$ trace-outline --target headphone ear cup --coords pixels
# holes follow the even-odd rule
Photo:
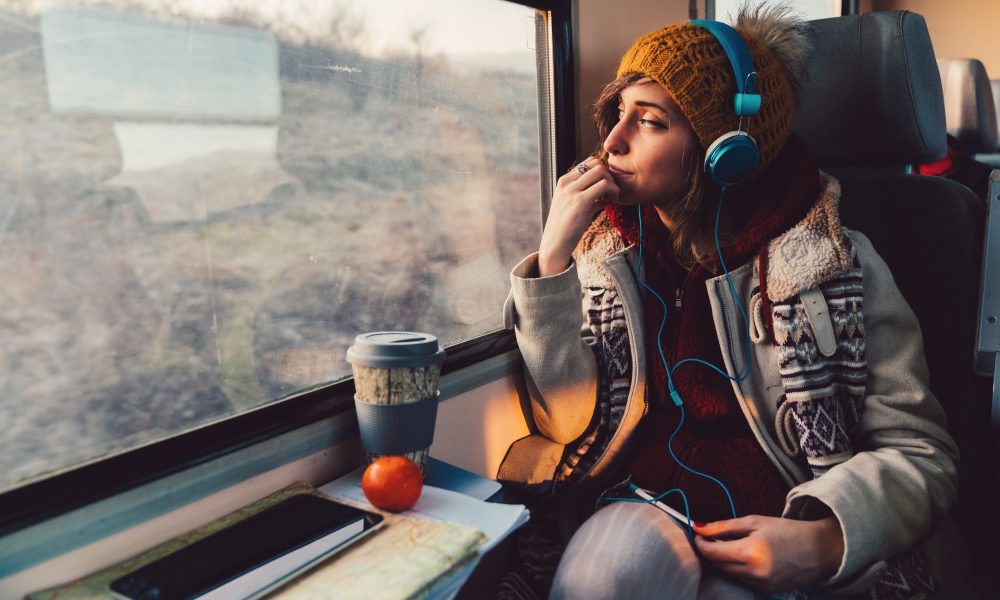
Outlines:
[[[737,185],[747,179],[757,167],[760,157],[755,140],[745,133],[740,131],[732,131],[716,139],[707,149],[705,160],[705,171],[718,186],[725,187]]]

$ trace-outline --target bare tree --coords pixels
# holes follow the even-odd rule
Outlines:
[[[368,27],[364,16],[353,10],[347,3],[334,7],[330,16],[327,21],[324,34],[329,44],[335,47],[345,49],[351,49],[361,53],[368,37]]]
[[[419,83],[424,67],[424,55],[426,51],[426,44],[427,36],[430,30],[430,24],[425,24],[417,26],[411,26],[410,35],[410,40],[414,47],[415,67],[415,77]]]

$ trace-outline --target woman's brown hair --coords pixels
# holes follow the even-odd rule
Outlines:
[[[675,258],[684,268],[689,269],[699,262],[714,270],[715,255],[714,228],[717,205],[713,200],[718,198],[719,190],[703,173],[704,152],[695,140],[696,151],[686,156],[683,167],[687,170],[688,192],[680,199],[658,206],[669,218],[673,226],[671,230],[672,248]],[[607,84],[596,102],[594,116],[601,143],[594,153],[606,164],[608,155],[603,146],[603,142],[617,123],[621,91],[645,78],[641,73],[631,73]],[[741,223],[748,215],[733,215],[729,214]],[[725,238],[724,231],[732,231],[732,227],[723,227],[719,235]],[[722,246],[726,245],[726,240],[721,239]]]

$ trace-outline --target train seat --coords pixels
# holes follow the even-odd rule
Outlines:
[[[1000,161],[1000,157],[993,157],[998,143],[996,111],[990,82],[984,66],[979,60],[967,58],[942,58],[937,60],[943,90],[949,150],[947,157],[939,162],[921,166],[918,170],[921,174],[942,175],[962,183],[984,198],[988,186],[992,159]]]
[[[809,63],[794,129],[825,169],[839,176],[842,186],[841,214],[844,225],[865,233],[888,264],[899,287],[916,314],[921,327],[930,374],[930,387],[943,405],[961,453],[959,499],[954,513],[971,549],[973,573],[989,573],[988,564],[996,564],[996,535],[981,535],[985,528],[997,532],[996,485],[988,428],[991,397],[990,380],[977,376],[973,366],[985,209],[982,199],[964,186],[947,178],[887,173],[885,166],[928,163],[944,157],[947,151],[944,98],[929,34],[923,16],[903,10],[853,15],[811,22],[815,47]]]
[[[991,79],[990,83],[992,94],[995,114],[997,115],[998,129],[1000,129],[1000,79]],[[999,145],[996,150],[1000,150],[1000,145]],[[1000,142],[998,139],[998,145]]]
[[[974,155],[974,159],[979,162],[986,164],[994,168],[1000,168],[1000,139],[998,139],[998,146],[992,149],[988,149]],[[992,94],[994,112],[998,123],[998,130],[1000,130],[1000,79],[990,79],[990,86]]]
[[[973,153],[991,153],[997,149],[997,120],[991,85],[983,63],[977,59],[955,58],[939,58],[937,62],[941,77],[943,91],[947,131],[959,141],[964,149]]]

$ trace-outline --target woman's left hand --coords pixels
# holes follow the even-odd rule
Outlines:
[[[832,516],[816,521],[803,521],[781,518],[754,515],[740,518],[715,522],[695,527],[697,548],[716,570],[766,592],[785,592],[831,577],[841,565],[844,549],[842,531],[838,520]]]

